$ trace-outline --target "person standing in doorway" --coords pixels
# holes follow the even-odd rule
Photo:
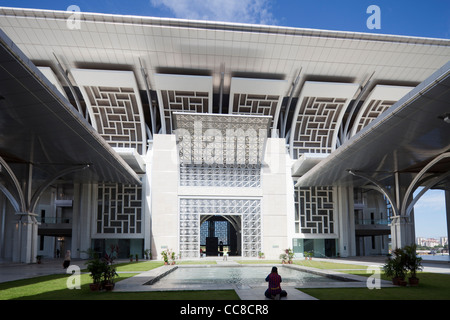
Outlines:
[[[70,250],[67,250],[65,256],[63,264],[63,268],[65,269],[69,267],[71,260],[71,255]]]

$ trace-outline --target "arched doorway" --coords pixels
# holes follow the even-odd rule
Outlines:
[[[236,215],[237,216],[229,215],[225,216],[213,215],[200,215],[200,244],[201,252],[207,256],[221,256],[225,253],[231,256],[240,256],[242,251],[241,238],[241,217]]]
[[[230,243],[236,239],[236,250],[230,248],[233,254],[237,254],[246,257],[257,257],[262,248],[261,213],[261,200],[258,198],[181,198],[179,204],[180,204],[179,225],[179,249],[181,258],[198,258],[200,255],[201,244],[200,237],[200,227],[202,223],[214,217],[214,219],[223,219],[229,223],[234,229],[237,235],[230,238]],[[215,237],[215,234],[208,234],[208,237]]]

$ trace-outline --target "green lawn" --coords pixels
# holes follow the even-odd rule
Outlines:
[[[238,300],[239,298],[234,290],[193,291],[153,292],[137,292],[135,293],[107,291],[95,292],[90,291],[89,285],[92,281],[88,273],[81,273],[81,289],[67,289],[67,280],[70,275],[64,274],[42,276],[33,278],[0,283],[0,300]],[[140,272],[150,270],[163,265],[163,263],[158,261],[146,261],[144,262],[122,263],[116,265],[117,271],[119,276],[115,281],[120,281],[133,276]],[[209,263],[216,263],[212,261]]]
[[[450,275],[446,274],[427,273],[423,272],[418,274],[420,281],[419,286],[415,287],[393,287],[377,289],[359,288],[344,288],[336,289],[332,288],[316,289],[301,289],[301,291],[314,297],[320,300],[450,300]]]
[[[133,293],[123,292],[91,292],[89,286],[91,279],[87,273],[81,273],[81,289],[68,289],[66,282],[70,275],[64,274],[42,276],[29,279],[0,283],[0,300],[238,300],[239,298],[234,290],[193,291],[149,292],[137,292]],[[366,288],[344,288],[302,289],[300,290],[320,300],[444,300],[450,300],[450,275],[430,273],[419,273],[420,283],[418,287],[400,287],[376,289],[370,290]],[[323,269],[330,269],[353,274],[369,276],[373,274],[366,272],[365,266],[317,261],[310,261],[296,260],[293,264]],[[140,272],[145,271],[161,266],[162,262],[154,261],[147,261],[143,262],[123,263],[116,265],[120,277],[115,281],[120,281],[133,276]],[[248,260],[238,261],[247,264],[266,264],[270,265],[279,264],[278,260],[271,261],[262,259],[252,261]],[[185,261],[184,264],[197,263],[203,264],[208,263],[215,264],[215,261],[199,260],[193,262]]]

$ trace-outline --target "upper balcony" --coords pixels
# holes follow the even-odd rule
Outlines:
[[[72,219],[64,217],[37,217],[37,220],[40,224],[38,228],[38,234],[48,236],[70,236],[72,232]]]
[[[389,235],[391,231],[391,219],[355,219],[355,231],[357,236],[364,236],[385,235]]]

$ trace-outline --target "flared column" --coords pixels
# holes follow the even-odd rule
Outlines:
[[[15,225],[14,234],[13,254],[12,257],[13,262],[32,263],[36,263],[37,245],[38,224],[33,213],[17,213],[17,221]]]

